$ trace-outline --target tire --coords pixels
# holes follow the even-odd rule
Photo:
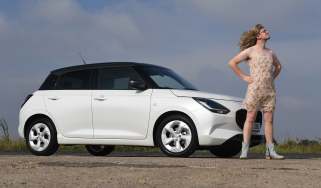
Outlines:
[[[50,120],[46,118],[40,118],[31,122],[28,126],[26,132],[25,139],[27,147],[32,154],[39,156],[48,156],[53,154],[58,150],[59,146],[59,145],[57,141],[57,133],[54,125],[51,120]]]
[[[161,122],[156,131],[156,141],[162,152],[168,156],[173,157],[187,157],[194,153],[198,146],[198,141],[197,132],[194,123],[190,119],[185,116],[181,115],[173,115],[167,117],[163,120]]]
[[[85,146],[87,150],[91,155],[98,156],[105,156],[109,154],[114,150],[114,146],[106,145],[87,145]]]
[[[233,141],[228,141],[222,144],[223,145],[215,146],[211,146],[209,149],[210,152],[216,156],[222,158],[228,158],[232,157],[236,155],[241,151],[242,143],[240,141],[232,140]]]

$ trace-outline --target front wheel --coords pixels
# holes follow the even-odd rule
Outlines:
[[[105,156],[109,154],[114,150],[114,146],[104,145],[87,145],[85,146],[87,150],[91,155],[98,156]]]
[[[196,129],[193,122],[188,118],[184,116],[180,115],[174,115],[166,118],[162,121],[157,129],[156,134],[156,139],[159,146],[162,152],[171,157],[187,157],[191,155],[196,149],[198,145],[198,141]]]
[[[32,154],[40,156],[48,156],[53,154],[57,151],[59,146],[57,142],[57,137],[56,130],[53,123],[48,119],[45,118],[41,118],[34,121],[27,127],[26,136],[26,144],[28,149],[29,149]]]
[[[215,146],[211,146],[209,149],[209,151],[213,154],[218,157],[229,158],[234,156],[238,154],[241,150],[242,145],[240,141],[236,141],[234,140],[222,144],[222,145]]]

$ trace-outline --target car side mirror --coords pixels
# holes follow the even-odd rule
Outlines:
[[[130,80],[129,83],[129,88],[131,89],[144,90],[146,89],[146,85],[143,81],[137,80]]]

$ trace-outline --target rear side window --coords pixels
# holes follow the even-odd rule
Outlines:
[[[60,76],[60,77],[57,84],[57,89],[64,90],[82,90],[91,89],[91,75],[92,71],[90,70],[81,70],[79,71],[75,71],[66,73]]]
[[[51,90],[55,89],[56,84],[57,82],[58,76],[53,74],[50,74],[46,79],[39,89],[40,90]]]
[[[99,70],[98,75],[98,89],[105,90],[131,90],[129,87],[129,80],[138,80],[143,81],[136,71],[129,67],[125,67],[127,68],[104,68]]]

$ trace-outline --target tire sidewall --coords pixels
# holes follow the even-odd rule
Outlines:
[[[173,157],[187,157],[194,153],[198,146],[198,138],[196,129],[194,123],[188,118],[184,116],[180,115],[174,115],[166,117],[164,120],[162,120],[160,124],[157,128],[156,133],[156,137],[157,143],[162,152],[168,156]],[[180,152],[172,152],[170,151],[163,145],[161,137],[162,131],[165,125],[170,122],[175,120],[179,120],[182,121],[188,125],[191,131],[192,136],[191,141],[189,145],[184,151]]]
[[[27,130],[25,137],[25,139],[27,147],[32,154],[40,156],[46,156],[54,154],[58,149],[59,146],[57,140],[57,133],[54,125],[51,120],[50,120],[46,118],[40,118],[33,121],[28,125]],[[32,127],[37,123],[41,123],[46,124],[50,131],[50,141],[48,146],[45,150],[41,151],[37,151],[32,148],[29,143],[29,134]]]

